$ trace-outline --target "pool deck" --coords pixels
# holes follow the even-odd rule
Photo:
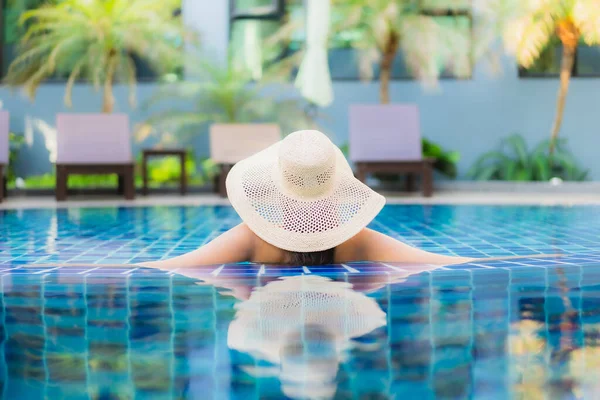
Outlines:
[[[440,191],[430,198],[425,198],[418,194],[381,193],[386,196],[388,204],[459,205],[534,205],[557,206],[600,205],[600,191],[586,192],[559,192],[471,191],[461,190],[457,191]],[[185,196],[170,194],[156,194],[145,197],[139,195],[134,201],[128,201],[116,196],[88,195],[84,196],[72,196],[68,201],[56,202],[52,196],[10,196],[0,203],[0,209],[62,208],[71,207],[118,207],[145,206],[191,206],[214,205],[229,205],[229,201],[213,194],[192,194]]]

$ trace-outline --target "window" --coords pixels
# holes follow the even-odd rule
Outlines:
[[[526,69],[519,66],[519,77],[524,78],[554,78],[559,77],[560,73],[563,49],[560,40],[555,36],[542,52],[532,67]],[[576,50],[575,59],[572,71],[572,77],[600,77],[600,46],[588,46],[584,43],[580,43]]]
[[[281,18],[285,11],[285,0],[234,0],[230,2],[231,14],[234,19],[264,19],[268,20]]]
[[[445,28],[452,28],[468,39],[468,44],[456,54],[456,61],[445,66],[440,78],[456,78],[460,70],[459,66],[467,64],[470,77],[471,58],[470,43],[472,23],[471,14],[471,0],[419,0],[414,0],[418,3],[415,6],[421,14],[432,18],[441,26]],[[354,80],[359,79],[359,52],[352,47],[353,41],[359,41],[363,33],[359,31],[347,31],[337,33],[333,39],[329,54],[329,61],[332,78],[338,80]],[[405,62],[404,55],[399,48],[392,66],[392,80],[415,79]],[[374,66],[374,78],[378,80],[379,74],[378,65]],[[332,9],[333,17],[335,19],[335,9]]]
[[[18,56],[17,51],[17,47],[21,38],[27,30],[18,23],[21,16],[25,11],[33,9],[50,2],[57,2],[61,0],[0,0],[3,4],[0,8],[0,21],[2,24],[2,51],[0,54],[1,75],[5,76],[12,61]],[[133,56],[138,80],[143,81],[154,81],[164,77],[160,77],[152,70],[147,62],[137,56]],[[173,79],[180,79],[183,75],[183,67],[178,67],[177,69],[167,74],[166,78]],[[64,81],[68,78],[68,74],[60,74],[53,78],[54,81]],[[181,13],[178,9],[176,15]],[[183,45],[182,47],[182,58],[183,56]],[[180,40],[180,37],[175,40]]]
[[[263,46],[264,40],[275,33],[287,21],[303,21],[304,6],[302,0],[231,0],[231,20],[230,33],[231,55],[234,65],[242,65],[250,70],[254,79],[261,78],[265,60],[272,60],[281,55],[290,55],[304,47],[305,33],[301,28],[295,30],[291,39],[285,48],[269,49]],[[422,14],[435,19],[438,24],[445,27],[452,27],[467,39],[468,43],[457,53],[455,62],[447,64],[441,74],[441,78],[455,78],[461,66],[463,72],[465,63],[470,74],[471,58],[470,43],[472,23],[471,11],[471,0],[413,0],[420,3],[416,5]],[[338,32],[330,39],[329,62],[332,80],[360,80],[359,53],[352,45],[365,33],[357,30]],[[402,52],[398,51],[392,70],[392,79],[414,79],[405,63]],[[378,78],[379,72],[376,64],[373,77]],[[332,9],[332,20],[336,18],[335,5]]]
[[[471,0],[423,0],[424,6],[423,14],[428,16],[434,19],[438,25],[450,32],[457,34],[457,39],[451,46],[451,53],[439,61],[443,68],[439,77],[449,79],[470,78],[472,73],[472,57],[471,53],[472,41],[472,29]],[[464,39],[462,43],[459,38]]]
[[[577,50],[575,62],[575,76],[584,77],[596,77],[600,76],[600,47],[596,46],[592,46],[580,45]]]

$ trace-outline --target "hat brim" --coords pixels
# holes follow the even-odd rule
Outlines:
[[[290,193],[281,185],[278,173],[279,142],[260,152],[237,163],[228,174],[226,185],[229,200],[236,211],[249,228],[263,240],[280,249],[296,252],[316,252],[334,248],[356,235],[372,221],[385,205],[385,198],[374,191],[355,178],[342,152],[336,147],[336,166],[333,184],[328,192],[317,198],[303,198]],[[309,228],[293,230],[284,228],[286,211],[294,207],[294,214],[313,218]],[[322,227],[315,226],[315,210],[327,210],[328,215],[323,217]],[[329,225],[324,222],[327,218]],[[336,223],[331,223],[332,218]]]

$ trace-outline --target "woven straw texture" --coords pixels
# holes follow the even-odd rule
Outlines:
[[[280,142],[236,164],[229,174],[226,182],[229,199],[236,211],[253,232],[267,242],[281,249],[298,252],[313,252],[334,248],[359,233],[381,211],[386,199],[356,179],[343,154],[325,135],[317,131],[299,131],[289,135]]]

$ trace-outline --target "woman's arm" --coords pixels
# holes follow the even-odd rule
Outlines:
[[[255,236],[252,232],[246,225],[242,223],[226,232],[198,249],[183,255],[169,259],[153,262],[141,263],[141,265],[155,268],[164,269],[187,268],[205,265],[213,265],[249,261],[252,257]]]
[[[421,250],[401,242],[387,235],[368,229],[366,229],[358,235],[363,235],[360,239],[360,245],[365,260],[377,262],[393,262],[422,264],[445,265],[457,264],[469,262],[475,260],[471,258],[450,256],[436,254]]]
[[[365,229],[351,241],[357,240],[357,248],[361,249],[361,253],[364,254],[363,259],[378,262],[394,262],[403,263],[426,264],[440,266],[466,263],[471,262],[481,262],[501,260],[521,259],[529,257],[540,258],[559,258],[564,256],[560,254],[540,254],[526,255],[508,256],[489,258],[473,258],[441,255],[432,253],[413,247],[381,233],[369,229]]]

